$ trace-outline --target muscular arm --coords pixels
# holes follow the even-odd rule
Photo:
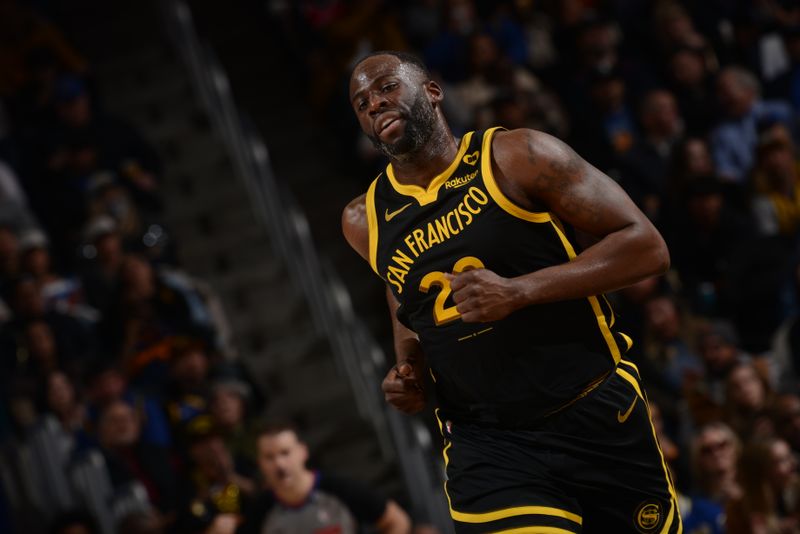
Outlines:
[[[485,321],[496,320],[517,309],[530,305],[584,297],[618,289],[663,272],[669,267],[669,256],[663,239],[647,218],[615,182],[586,162],[564,143],[544,133],[528,130],[516,130],[509,132],[498,132],[493,142],[493,169],[498,185],[506,196],[524,208],[535,211],[548,210],[579,231],[598,238],[597,242],[584,250],[570,262],[553,266],[511,279],[503,279],[486,270],[469,271],[452,277],[451,284],[458,309],[464,321]]]
[[[398,321],[396,314],[399,303],[387,285],[386,294],[393,329],[396,364],[389,371],[383,381],[382,386],[387,402],[406,413],[416,413],[424,407],[425,399],[423,390],[424,360],[417,335]],[[365,194],[353,200],[345,209],[342,216],[342,227],[344,236],[353,249],[369,262],[369,238],[365,202]]]

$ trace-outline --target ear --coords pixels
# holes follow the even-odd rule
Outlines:
[[[441,86],[436,82],[432,80],[425,82],[424,86],[429,98],[430,103],[434,105],[439,103],[443,100],[444,96],[444,92]]]
[[[309,457],[309,451],[308,446],[304,443],[300,442],[300,454],[304,466],[307,462]]]

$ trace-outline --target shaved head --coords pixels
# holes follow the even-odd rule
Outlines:
[[[359,66],[367,59],[378,56],[392,56],[398,59],[402,65],[407,65],[411,66],[421,75],[422,79],[421,81],[427,81],[431,78],[430,73],[421,58],[414,54],[400,51],[384,50],[369,53],[358,60],[354,66],[352,72],[355,73]]]

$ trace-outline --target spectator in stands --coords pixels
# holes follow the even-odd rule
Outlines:
[[[202,345],[189,339],[173,344],[169,365],[169,382],[166,389],[166,408],[174,433],[186,441],[189,433],[203,430],[208,431],[213,425],[211,417],[208,412],[208,403],[210,391],[210,361]]]
[[[767,236],[776,235],[792,238],[796,236],[800,222],[800,174],[790,133],[781,125],[774,125],[760,135],[757,151],[756,166],[754,170],[754,186],[756,193],[752,201],[752,207],[756,224],[760,233]]]
[[[248,402],[251,396],[250,386],[242,381],[230,378],[215,381],[212,385],[209,408],[214,427],[225,441],[226,446],[238,463],[243,464],[250,464],[255,468],[255,437],[251,423],[248,419]]]
[[[240,534],[277,531],[304,532],[327,530],[341,532],[356,532],[360,526],[371,525],[382,533],[409,533],[411,525],[409,517],[395,502],[378,496],[375,491],[354,482],[331,476],[324,472],[313,471],[306,467],[309,455],[307,446],[302,442],[291,425],[280,424],[267,427],[258,435],[257,442],[258,463],[261,473],[270,489],[255,502],[240,530]]]
[[[730,500],[727,507],[727,534],[760,534],[797,532],[798,524],[797,461],[792,454],[787,443],[778,439],[770,438],[753,442],[744,447],[738,466],[738,477],[742,490],[740,498]]]
[[[123,263],[124,253],[121,236],[117,229],[117,224],[111,216],[101,215],[89,221],[84,231],[84,255],[89,262],[82,270],[84,286],[88,303],[96,309],[104,312],[108,310],[111,304],[114,291],[119,279],[119,274]]]
[[[685,120],[687,134],[700,137],[705,137],[712,127],[715,120],[714,94],[713,79],[707,67],[707,61],[703,51],[699,49],[690,47],[681,47],[674,51],[670,57],[668,65],[668,73],[671,89],[676,98],[681,115]]]
[[[687,137],[678,142],[674,147],[668,173],[669,189],[669,200],[671,204],[671,208],[677,212],[684,209],[686,192],[690,184],[699,178],[707,178],[715,175],[715,169],[709,146],[703,137]],[[683,214],[674,213],[674,218]]]
[[[758,81],[752,73],[740,67],[727,67],[720,72],[717,81],[717,96],[720,102],[725,119],[712,131],[712,151],[719,174],[724,179],[743,184],[754,164],[759,131],[776,123],[790,125],[793,115],[789,105],[781,101],[765,101],[760,99],[760,89]]]
[[[31,7],[15,1],[5,1],[0,4],[0,67],[0,97],[6,97],[14,94],[30,80],[30,73],[27,68],[26,59],[34,50],[47,50],[56,60],[61,71],[82,73],[87,70],[86,60],[78,54],[54,25],[44,19]]]
[[[682,134],[683,125],[673,95],[665,90],[653,90],[645,95],[640,106],[640,123],[643,130],[631,148],[621,158],[620,172],[622,185],[636,203],[651,220],[658,220],[667,190],[667,180],[672,150]]]
[[[54,310],[69,315],[89,324],[95,323],[99,318],[98,312],[90,307],[85,301],[82,286],[79,279],[75,277],[63,277],[58,275],[53,268],[48,247],[48,238],[40,230],[31,230],[20,237],[19,243],[21,254],[21,266],[24,273],[33,277],[40,289],[46,310]]]
[[[619,71],[595,71],[588,77],[591,113],[586,113],[582,118],[581,128],[572,128],[576,150],[580,152],[585,159],[603,171],[608,172],[617,167],[619,158],[632,147],[637,134],[634,117],[626,102],[626,83]]]
[[[693,309],[707,315],[718,314],[728,297],[725,293],[725,281],[733,262],[734,255],[750,241],[753,231],[747,217],[735,209],[723,194],[723,184],[713,176],[695,179],[687,184],[684,199],[685,216],[671,220],[672,224],[664,229],[670,250],[673,266],[680,276],[684,291]]]
[[[182,490],[182,510],[178,522],[178,530],[189,532],[200,532],[212,525],[221,516],[230,516],[236,519],[236,523],[240,522],[247,504],[247,499],[255,493],[256,485],[253,479],[254,471],[242,471],[242,466],[237,466],[230,452],[227,448],[221,436],[212,431],[193,436],[189,449],[190,471],[185,486]]]
[[[90,422],[96,425],[102,412],[109,406],[118,402],[124,402],[134,409],[139,423],[139,434],[142,442],[165,448],[170,446],[172,442],[170,429],[168,420],[157,398],[135,389],[129,386],[127,377],[114,362],[97,361],[92,369],[87,373],[86,384],[86,395],[88,403],[88,415]]]
[[[14,349],[28,334],[27,341],[33,342],[37,356],[42,356],[41,365],[49,361],[45,367],[53,368],[59,365],[80,367],[94,355],[96,347],[93,330],[72,317],[54,310],[47,311],[38,284],[29,276],[17,280],[11,289],[14,317],[3,329],[2,336],[9,351]],[[54,342],[54,347],[48,342],[51,338]],[[30,324],[36,325],[31,329]]]
[[[746,362],[737,365],[729,371],[726,384],[726,420],[743,441],[770,435],[773,430],[769,409],[771,398],[771,393],[766,380],[752,363]]]
[[[86,408],[79,398],[74,384],[67,374],[61,371],[56,371],[49,374],[45,380],[44,405],[44,412],[54,415],[68,435],[83,429],[86,423]]]
[[[740,451],[740,443],[734,432],[726,423],[714,422],[703,426],[693,437],[691,445],[692,469],[694,488],[692,495],[714,502],[723,510],[728,500],[738,498],[741,494],[741,488],[737,480],[737,464]]]
[[[800,453],[800,395],[793,392],[778,395],[773,406],[773,425],[776,431],[777,436],[784,440],[791,448],[794,454]]]
[[[141,421],[136,411],[126,402],[119,400],[111,403],[102,409],[97,424],[97,435],[114,487],[120,487],[133,482],[140,482],[146,489],[151,503],[165,513],[175,512],[177,505],[177,485],[176,476],[172,466],[168,449],[160,446],[144,442],[141,438]]]
[[[739,365],[750,361],[750,357],[738,347],[739,339],[734,327],[730,323],[720,320],[714,320],[700,330],[697,341],[698,352],[702,359],[704,366],[702,378],[694,383],[686,392],[692,414],[692,418],[695,424],[700,425],[719,419],[723,416],[722,409],[725,403],[728,377],[731,371]]]
[[[172,344],[175,337],[189,336],[203,341],[208,345],[212,344],[214,337],[212,329],[206,324],[199,324],[193,318],[191,304],[184,295],[164,283],[147,260],[139,256],[130,255],[125,258],[121,267],[119,290],[112,308],[106,319],[107,345],[112,352],[121,356],[132,377],[146,371],[153,372],[152,380],[163,383],[164,378],[161,364],[169,359]]]
[[[691,335],[691,325],[687,323],[687,316],[682,316],[675,298],[668,295],[656,295],[644,304],[647,330],[643,350],[645,357],[641,367],[643,375],[650,379],[650,388],[659,406],[672,408],[664,413],[666,419],[671,420],[674,416],[674,404],[679,398],[688,378],[702,374],[702,364],[698,356],[694,353]]]
[[[526,69],[513,63],[508,57],[502,55],[497,43],[489,33],[478,32],[469,37],[469,73],[466,79],[453,85],[450,93],[456,101],[452,108],[455,122],[454,127],[458,130],[465,131],[475,127],[484,129],[497,123],[492,113],[491,104],[498,96],[505,94],[518,95],[535,109],[541,109],[551,105],[554,112],[558,112],[557,105],[545,93],[539,81]]]

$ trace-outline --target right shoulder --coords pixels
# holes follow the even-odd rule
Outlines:
[[[369,261],[369,230],[366,201],[367,194],[366,193],[357,197],[347,204],[342,213],[342,230],[345,238],[353,249],[361,255],[365,260]]]

